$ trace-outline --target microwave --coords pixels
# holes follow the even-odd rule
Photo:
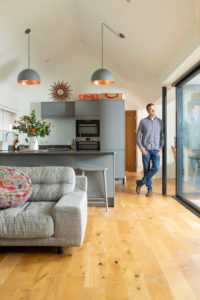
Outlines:
[[[100,120],[76,120],[76,137],[100,137]]]

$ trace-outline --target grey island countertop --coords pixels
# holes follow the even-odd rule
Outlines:
[[[60,154],[69,155],[113,155],[116,153],[112,151],[105,151],[99,150],[101,151],[93,150],[75,150],[53,149],[49,149],[47,150],[40,150],[36,151],[24,150],[13,151],[13,150],[4,151],[0,151],[0,155],[30,155],[28,154],[34,155],[32,154],[37,155],[37,154],[44,155],[54,154],[56,155]]]

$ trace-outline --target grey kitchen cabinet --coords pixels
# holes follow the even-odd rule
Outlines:
[[[125,120],[124,101],[122,100],[104,100],[99,102],[100,104],[100,125],[101,145],[101,149],[104,150],[114,149],[115,151],[118,150],[124,150],[125,148]]]
[[[120,180],[121,178],[124,182],[125,178],[125,150],[118,150],[117,152],[116,150],[115,159],[115,180]],[[121,183],[125,183],[123,182],[118,182]]]
[[[99,102],[100,108],[100,126],[101,146],[101,150],[112,151],[116,151],[115,158],[115,177],[116,183],[125,183],[125,109],[123,100],[103,100]]]
[[[41,116],[44,118],[55,118],[70,117],[74,117],[75,115],[75,102],[69,101],[71,102],[42,102],[41,105]]]
[[[99,101],[95,100],[76,100],[75,103],[75,117],[78,118],[95,118],[93,119],[99,118],[100,114],[99,113]]]
[[[38,161],[37,156],[31,156],[31,160],[29,155],[21,157],[20,157],[16,155],[1,155],[1,165],[4,166],[22,166],[30,166],[31,163],[31,166],[38,166]]]

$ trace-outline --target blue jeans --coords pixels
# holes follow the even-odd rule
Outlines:
[[[142,186],[146,184],[148,190],[152,190],[152,178],[156,173],[159,169],[160,163],[160,156],[159,156],[156,154],[160,151],[158,150],[151,150],[145,149],[147,153],[146,155],[142,155],[143,167],[144,170],[144,174],[143,178],[137,183]],[[152,166],[150,169],[150,161],[152,161]]]

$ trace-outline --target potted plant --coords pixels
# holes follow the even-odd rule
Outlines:
[[[28,138],[28,140],[26,137],[26,141],[29,142],[29,149],[32,150],[39,150],[38,140],[38,136],[43,137],[47,136],[45,135],[50,135],[51,129],[51,122],[49,122],[45,120],[44,119],[40,120],[36,118],[36,115],[34,110],[32,110],[30,116],[26,115],[25,115],[18,120],[14,121],[13,129],[17,130],[21,133],[26,133]]]

